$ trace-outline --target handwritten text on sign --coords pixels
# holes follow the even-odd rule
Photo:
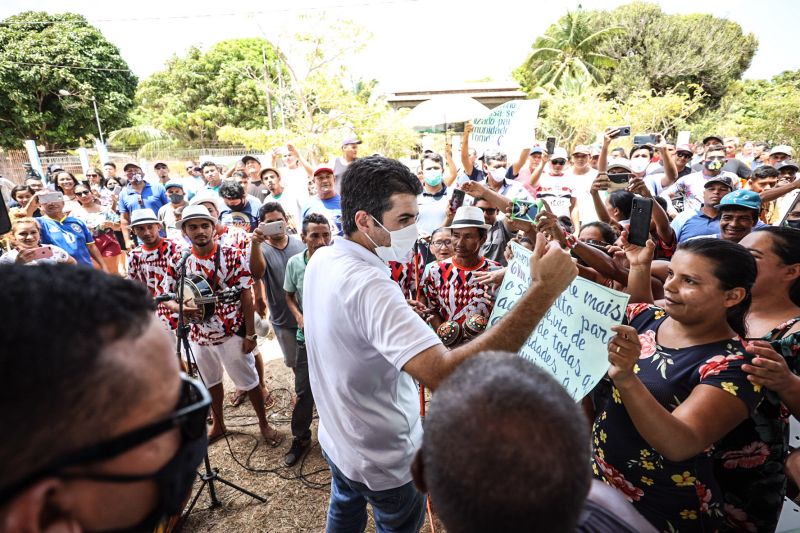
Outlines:
[[[550,372],[567,390],[577,402],[591,391],[606,373],[609,367],[607,345],[614,333],[610,328],[621,323],[630,295],[601,286],[578,276],[559,297],[540,322],[520,351],[520,355]],[[516,303],[530,285],[530,251],[512,242],[514,257],[509,264],[500,289],[497,294],[494,310],[489,320],[490,327],[499,321]]]
[[[536,126],[539,107],[539,100],[513,100],[493,109],[488,116],[473,119],[473,129],[469,142],[470,147],[475,149],[479,154],[488,149],[498,150],[513,154],[517,154],[524,147],[530,148]]]

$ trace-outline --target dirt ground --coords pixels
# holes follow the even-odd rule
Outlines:
[[[209,456],[212,467],[218,469],[220,477],[266,498],[263,504],[219,482],[214,485],[222,506],[211,509],[207,488],[203,492],[182,531],[189,532],[242,533],[259,532],[282,533],[324,531],[329,494],[330,474],[316,439],[317,422],[316,417],[312,426],[314,446],[301,462],[291,468],[284,467],[282,460],[291,443],[290,419],[293,378],[291,371],[284,365],[277,342],[266,341],[260,344],[261,353],[265,355],[265,373],[268,385],[276,400],[276,406],[269,412],[270,422],[287,436],[278,448],[267,447],[260,437],[256,418],[248,401],[235,408],[229,405],[229,397],[233,387],[226,375],[225,418],[229,436],[212,444],[209,449]],[[367,531],[375,531],[371,513]],[[426,519],[422,532],[431,531]],[[436,532],[442,532],[443,528],[437,523]]]

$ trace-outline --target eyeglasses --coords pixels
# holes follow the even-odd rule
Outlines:
[[[99,175],[95,173],[89,173],[91,174],[86,174],[85,176],[90,178],[93,177],[98,177]]]
[[[80,192],[75,192],[75,195],[78,196],[88,196],[92,193],[89,191],[82,191]]]
[[[495,214],[499,211],[498,210],[497,208],[486,208],[480,207],[481,210],[486,214],[491,214],[489,215]]]
[[[565,165],[566,161],[567,160],[561,159],[554,159],[556,160],[552,160],[551,163],[553,165]]]
[[[430,244],[434,247],[437,248],[448,247],[452,245],[452,240],[447,239],[449,240],[434,241]]]
[[[65,468],[111,459],[175,428],[179,429],[184,441],[201,439],[206,431],[206,418],[211,399],[209,393],[201,383],[181,373],[181,393],[178,404],[173,413],[161,420],[110,439],[66,454],[30,475],[0,492],[0,503],[14,496],[22,489],[44,476],[55,476],[67,479],[87,479],[114,482],[131,482],[151,479],[151,475],[125,475],[75,474],[62,472]]]

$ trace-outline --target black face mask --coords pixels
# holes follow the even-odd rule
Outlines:
[[[156,482],[158,493],[158,502],[153,510],[141,521],[135,525],[123,528],[110,530],[103,530],[103,533],[127,533],[152,532],[165,519],[181,512],[184,502],[192,487],[197,474],[196,470],[205,455],[208,443],[207,436],[204,432],[201,437],[191,440],[185,440],[173,458],[169,461],[158,471],[144,479],[151,479]]]
[[[785,225],[792,228],[800,230],[800,219],[796,220],[787,220],[785,221]]]
[[[245,211],[246,205],[246,203],[247,202],[243,201],[239,204],[234,206],[229,206],[232,211],[241,212]]]

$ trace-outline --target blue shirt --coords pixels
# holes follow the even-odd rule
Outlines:
[[[698,211],[688,216],[678,216],[671,224],[676,235],[677,242],[681,243],[687,240],[704,236],[712,236],[721,232],[719,227],[720,219],[719,213],[713,218],[707,216],[702,211]],[[685,212],[680,215],[684,215]]]
[[[41,231],[41,243],[54,245],[63,249],[80,264],[92,266],[91,256],[86,245],[94,242],[93,236],[85,223],[78,219],[70,216],[65,217],[59,221],[45,216],[37,218]]]
[[[248,217],[250,221],[250,227],[248,232],[254,231],[258,224],[259,220],[258,216],[262,203],[256,198],[248,195],[247,202],[243,210],[238,211],[228,208],[220,212],[220,220],[223,224],[228,225],[234,224],[234,218],[232,215],[237,212]]]
[[[341,217],[342,219],[341,206],[341,198],[338,194],[331,198],[322,200],[317,197],[312,197],[303,209],[302,215],[304,219],[310,213],[319,213],[326,217],[331,226],[336,228],[337,235],[343,236]]]
[[[122,189],[118,202],[118,210],[120,214],[126,213],[130,213],[136,210],[147,208],[152,209],[154,213],[157,213],[161,207],[169,202],[165,189],[161,184],[145,182],[145,185],[141,193],[137,192],[129,185]]]

